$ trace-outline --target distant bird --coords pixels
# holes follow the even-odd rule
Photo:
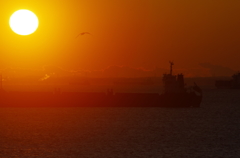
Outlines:
[[[79,33],[76,37],[77,39],[78,36],[87,34],[92,35],[88,32],[81,32],[83,33]]]

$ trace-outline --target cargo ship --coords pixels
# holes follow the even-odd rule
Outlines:
[[[228,80],[216,80],[215,82],[215,86],[220,89],[240,89],[240,72],[238,72],[232,75],[232,79]]]
[[[4,92],[1,87],[0,99],[0,107],[175,107],[199,107],[201,103],[202,99],[202,91],[196,84],[188,88],[185,87],[184,78],[184,74],[173,75],[172,70],[173,62],[170,62],[170,74],[164,74],[162,80],[164,85],[164,89],[163,93],[114,93],[112,89],[108,89],[107,92],[63,92],[58,88],[53,91],[55,92]]]

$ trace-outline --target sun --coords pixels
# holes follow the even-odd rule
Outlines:
[[[12,14],[9,20],[9,24],[11,28],[16,34],[23,35],[29,35],[33,33],[37,30],[39,24],[38,17],[31,11],[24,9],[22,9],[17,11]]]

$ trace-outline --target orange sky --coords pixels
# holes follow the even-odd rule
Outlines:
[[[227,1],[225,0],[201,0],[197,1],[189,0],[103,0],[83,0],[79,1],[73,0],[43,0],[39,1],[25,0],[8,0],[0,2],[0,19],[1,23],[0,28],[1,32],[0,41],[0,68],[40,68],[46,65],[52,65],[68,69],[96,70],[106,68],[113,65],[123,65],[131,67],[142,67],[146,69],[153,69],[157,67],[169,68],[168,61],[174,61],[176,68],[181,69],[198,68],[202,67],[199,63],[210,63],[214,65],[219,65],[236,70],[240,70],[240,21],[239,17],[240,13],[240,1],[236,0]],[[39,28],[34,34],[27,36],[20,36],[12,32],[8,24],[8,20],[12,13],[19,9],[28,9],[34,12],[39,18]],[[89,32],[93,35],[85,35],[74,38],[80,33],[85,31]]]

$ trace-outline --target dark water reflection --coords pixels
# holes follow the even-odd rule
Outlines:
[[[113,157],[188,157],[240,157],[240,120],[240,91],[236,90],[205,90],[203,103],[201,108],[178,109],[156,108],[0,108],[0,158],[21,157]]]

